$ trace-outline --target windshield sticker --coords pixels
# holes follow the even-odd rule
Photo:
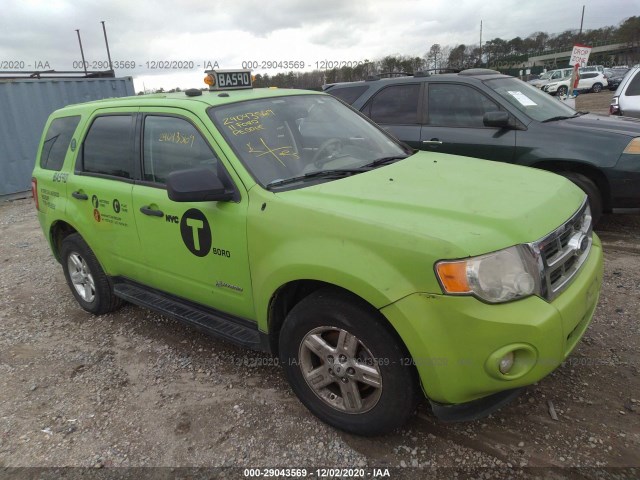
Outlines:
[[[537,104],[524,94],[522,92],[518,91],[508,91],[508,93],[516,99],[521,105],[526,106],[536,106]]]
[[[231,117],[225,117],[223,123],[226,126],[231,130],[234,135],[241,135],[265,129],[260,120],[265,117],[275,116],[275,113],[270,109],[268,110],[264,110],[239,114]]]
[[[274,148],[269,147],[266,143],[264,139],[260,138],[260,142],[265,149],[261,150],[254,148],[249,142],[247,145],[248,153],[254,154],[256,158],[265,156],[266,155],[270,155],[277,160],[281,164],[286,167],[286,166],[279,157],[289,157],[293,159],[298,160],[300,156],[294,150],[292,146],[289,146]]]
[[[158,141],[161,142],[166,142],[173,143],[181,145],[187,145],[192,148],[195,140],[195,135],[191,134],[186,134],[179,131],[171,132],[160,133]]]

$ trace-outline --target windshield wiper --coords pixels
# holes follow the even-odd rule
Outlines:
[[[394,156],[389,156],[380,158],[373,161],[363,166],[364,167],[369,167],[373,168],[382,165],[390,163],[396,161],[404,159],[409,157],[411,155],[398,155]]]
[[[542,121],[542,123],[545,123],[553,121],[569,119],[578,117],[590,113],[586,111],[579,111],[574,114],[575,115],[567,116],[556,116]]]
[[[275,180],[267,184],[266,187],[269,188],[297,182],[305,181],[310,179],[319,178],[333,178],[331,177],[339,178],[365,172],[371,170],[368,168],[359,167],[361,168],[343,169],[337,169],[321,170],[307,173],[303,175],[293,177],[284,179]]]

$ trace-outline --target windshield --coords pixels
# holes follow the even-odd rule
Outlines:
[[[397,157],[404,158],[411,152],[368,121],[336,99],[327,95],[292,95],[247,101],[211,108],[208,113],[245,167],[262,186],[274,185],[280,181],[300,177],[313,178],[317,181],[327,181],[339,178],[335,174],[336,170],[353,171],[382,158]],[[334,174],[323,177],[314,173],[326,170]]]
[[[485,81],[485,84],[491,88],[504,99],[519,110],[531,118],[538,121],[543,121],[559,117],[570,117],[575,115],[577,112],[556,98],[516,78],[510,77],[508,78],[498,78]]]
[[[542,80],[548,80],[550,77],[552,72],[550,71],[548,72],[546,72],[540,75],[539,79]]]

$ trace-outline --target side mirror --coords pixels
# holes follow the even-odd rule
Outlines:
[[[484,115],[483,120],[483,124],[488,127],[506,128],[510,126],[509,120],[509,113],[502,111],[495,111],[493,112],[488,112]]]
[[[208,168],[199,167],[191,169],[175,171],[169,174],[167,181],[167,191],[169,199],[179,202],[227,201],[233,199],[233,191],[226,190],[223,184],[214,171]]]

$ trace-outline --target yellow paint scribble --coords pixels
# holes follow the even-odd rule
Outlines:
[[[299,159],[299,155],[295,152],[293,152],[293,147],[289,146],[274,148],[269,147],[266,143],[264,139],[260,138],[260,141],[264,148],[263,150],[255,149],[249,142],[247,145],[248,153],[255,154],[256,157],[262,157],[266,155],[269,155],[276,159],[281,164],[286,167],[286,166],[279,157],[290,157],[294,159]]]

